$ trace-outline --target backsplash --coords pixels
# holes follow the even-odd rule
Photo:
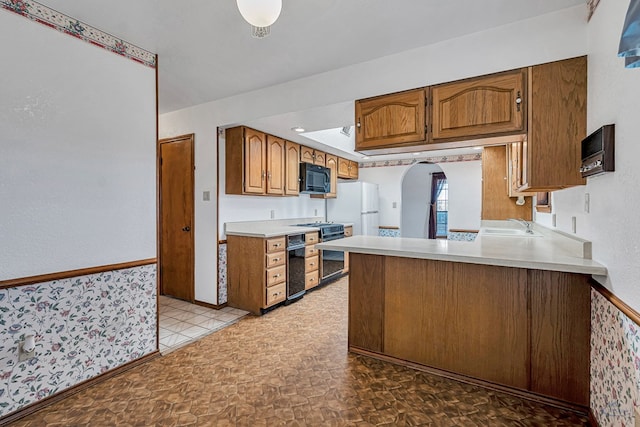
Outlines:
[[[157,347],[156,338],[157,289],[155,264],[29,285],[0,290],[0,377],[3,381],[0,387],[0,417],[23,407],[155,351]],[[18,362],[18,345],[29,334],[35,335],[36,349],[34,358],[22,362]]]
[[[591,293],[591,366],[590,406],[601,427],[618,426],[634,426],[634,406],[639,406],[640,386],[640,327],[629,318],[597,291],[592,288]]]
[[[474,241],[476,238],[478,233],[476,232],[448,232],[447,238],[448,240],[459,241]]]
[[[378,236],[385,237],[400,237],[400,229],[379,228],[378,232]]]

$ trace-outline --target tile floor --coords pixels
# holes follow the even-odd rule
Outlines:
[[[206,336],[184,347],[100,383],[15,422],[14,426],[215,426],[370,426],[374,425],[393,426],[564,426],[587,425],[587,417],[509,395],[365,357],[347,353],[347,282],[345,278],[309,294],[294,304],[276,309],[260,317],[247,316],[230,326]]]
[[[211,309],[166,296],[160,296],[159,301],[159,349],[162,354],[166,354],[192,342],[202,337],[236,322],[249,312],[229,307],[225,307],[220,310]]]

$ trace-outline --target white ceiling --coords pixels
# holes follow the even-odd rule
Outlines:
[[[39,0],[44,4],[159,55],[159,112],[164,113],[282,83],[517,21],[584,3],[585,0],[291,0],[283,0],[282,13],[271,29],[271,35],[263,39],[252,39],[249,25],[241,17],[234,0]],[[345,148],[297,135],[289,127],[300,124],[312,130],[340,127],[353,124],[353,101],[320,109],[264,118],[242,124],[356,160],[363,156]],[[385,160],[407,156],[384,156]]]

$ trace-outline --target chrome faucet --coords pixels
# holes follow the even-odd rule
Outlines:
[[[516,222],[525,227],[526,231],[526,233],[530,234],[534,234],[532,229],[533,223],[520,218],[521,219],[510,218],[507,220],[511,221]]]

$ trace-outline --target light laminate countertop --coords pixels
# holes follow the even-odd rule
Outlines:
[[[307,226],[300,226],[278,223],[274,221],[258,221],[254,222],[248,222],[226,223],[225,235],[230,235],[250,237],[267,238],[318,231],[319,227]],[[336,222],[336,224],[342,224],[345,226],[352,226],[352,223],[340,223]],[[300,220],[302,223],[304,220]]]
[[[558,238],[548,237],[513,237],[481,236],[474,242],[455,241],[440,239],[398,238],[371,236],[354,236],[343,239],[317,244],[317,248],[366,254],[414,258],[522,268],[599,275],[607,275],[606,267],[592,260],[576,256],[559,244]]]

